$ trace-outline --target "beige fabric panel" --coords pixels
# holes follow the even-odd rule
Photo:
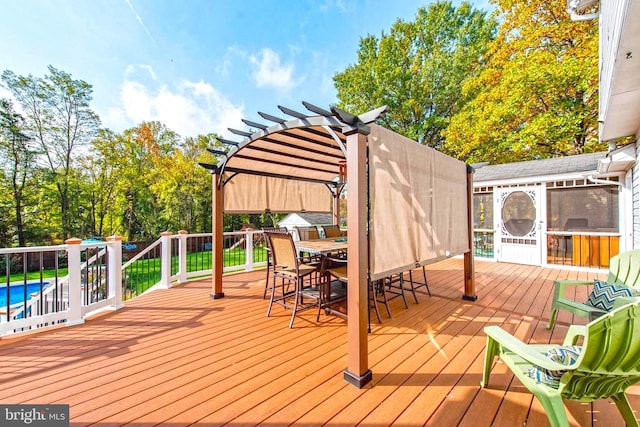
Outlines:
[[[377,125],[372,124],[369,138],[370,202],[370,273],[373,280],[451,256],[468,252],[467,197],[466,164]]]
[[[332,208],[332,201],[331,194],[327,186],[323,184],[283,179],[256,175],[238,174],[225,184],[224,191],[224,213],[261,213],[268,209],[275,213],[287,213],[304,211],[318,213],[330,213]]]

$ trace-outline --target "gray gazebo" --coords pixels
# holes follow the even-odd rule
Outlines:
[[[367,282],[456,255],[465,255],[464,299],[475,300],[473,273],[471,209],[472,171],[464,163],[375,124],[376,119],[387,109],[382,107],[358,116],[333,108],[329,111],[303,101],[312,116],[283,107],[277,107],[292,119],[285,119],[260,112],[262,118],[276,124],[270,125],[243,120],[253,131],[229,129],[232,133],[244,137],[243,141],[219,140],[228,150],[209,149],[220,158],[218,165],[202,164],[213,174],[213,298],[222,298],[223,229],[222,224],[223,211],[229,213],[296,212],[339,213],[340,193],[347,184],[348,170],[347,223],[349,232],[348,247],[348,363],[344,379],[360,388],[373,378],[368,365],[367,323],[368,311]],[[334,214],[336,225],[340,219]]]

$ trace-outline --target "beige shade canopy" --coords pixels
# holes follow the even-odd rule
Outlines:
[[[372,123],[385,108],[368,113],[373,120],[364,123],[368,134],[370,195],[369,204],[369,272],[374,279],[454,255],[469,251],[467,216],[467,169],[464,163]],[[363,124],[362,117],[356,118],[336,109],[328,111],[304,102],[305,107],[319,115],[308,116],[283,107],[279,107],[284,113],[295,117],[289,121],[262,113],[263,118],[277,122],[272,127],[245,120],[246,125],[260,129],[253,133],[229,129],[234,133],[246,137],[241,143],[222,139],[222,143],[231,146],[219,168],[224,186],[224,211],[231,213],[292,212],[331,212],[332,198],[339,194],[342,187],[339,178],[340,166],[345,164],[346,134],[357,131]]]
[[[467,169],[466,164],[373,123],[369,137],[370,215],[369,227],[370,253],[369,269],[371,279],[375,280],[451,256],[463,254],[469,250],[467,218]]]

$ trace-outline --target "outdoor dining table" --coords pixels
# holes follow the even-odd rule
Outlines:
[[[299,241],[295,242],[296,249],[299,253],[303,252],[312,255],[326,255],[337,252],[342,252],[346,251],[348,246],[346,237],[339,238],[318,239]]]

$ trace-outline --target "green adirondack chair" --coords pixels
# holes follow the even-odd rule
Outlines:
[[[640,380],[640,301],[622,306],[594,320],[586,325],[571,325],[562,346],[577,345],[582,336],[582,348],[577,359],[573,364],[567,365],[553,361],[544,355],[551,349],[560,347],[559,345],[537,344],[526,344],[497,326],[489,326],[484,329],[487,337],[482,387],[487,387],[494,359],[497,356],[510,368],[523,385],[539,399],[553,427],[570,425],[561,399],[589,402],[599,399],[611,398],[617,406],[627,426],[640,426],[625,394],[626,389]],[[566,371],[560,378],[557,389],[533,379],[527,372],[533,365],[544,369]]]
[[[546,328],[551,329],[555,322],[558,310],[565,310],[582,317],[588,318],[592,312],[597,315],[607,313],[595,307],[566,298],[565,293],[566,289],[571,286],[584,286],[593,285],[594,281],[562,280],[558,280],[554,282],[555,286],[549,322]],[[620,283],[632,288],[640,290],[640,249],[637,249],[619,254],[610,259],[609,273],[606,281],[609,283]]]

